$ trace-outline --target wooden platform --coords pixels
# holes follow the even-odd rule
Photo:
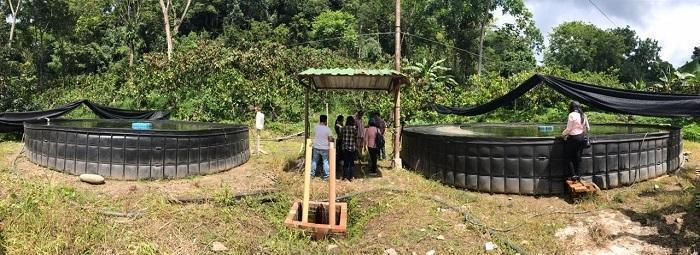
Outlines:
[[[295,201],[290,210],[287,217],[284,222],[287,227],[303,229],[311,234],[312,234],[313,239],[318,240],[330,237],[345,237],[347,230],[347,223],[348,219],[347,208],[347,203],[336,203],[336,225],[332,226],[328,224],[328,217],[327,212],[329,204],[328,202],[320,202],[310,201],[309,218],[307,222],[301,222],[302,208],[302,201]]]
[[[577,195],[581,195],[587,193],[593,193],[597,191],[597,189],[595,185],[591,183],[587,182],[575,181],[571,180],[567,180],[566,182],[569,189],[572,194]]]

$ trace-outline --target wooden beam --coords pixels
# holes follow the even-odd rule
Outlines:
[[[309,139],[310,135],[309,113],[309,88],[307,87],[305,88],[304,105],[304,112],[305,110],[304,117],[304,127],[305,125],[304,132],[304,141],[306,142]],[[306,148],[306,143],[305,143],[305,147],[303,148]]]
[[[336,161],[337,163],[336,154],[335,143],[330,141],[329,146],[329,161],[330,169],[329,181],[329,208],[328,212],[329,216],[329,226],[332,228],[336,223],[336,217],[335,219],[336,211],[336,180]]]
[[[311,173],[310,175],[311,170],[312,156],[311,143],[311,139],[306,139],[305,156],[304,184],[303,190],[302,213],[302,217],[301,221],[304,223],[308,222],[310,192]]]
[[[401,130],[400,115],[400,93],[401,81],[395,81],[394,87],[394,126],[393,149],[393,158],[392,165],[394,169],[401,169],[400,148],[400,134]],[[401,71],[401,0],[396,0],[395,3],[395,69],[399,74]]]

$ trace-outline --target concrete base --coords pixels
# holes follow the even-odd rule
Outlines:
[[[393,169],[398,170],[402,169],[402,162],[401,158],[397,157],[398,158],[394,158],[392,163]]]

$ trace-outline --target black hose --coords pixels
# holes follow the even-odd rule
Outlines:
[[[25,134],[23,132],[21,142],[22,146],[19,153],[17,155],[13,160],[12,163],[12,173],[17,175],[18,174],[17,169],[17,161],[23,153],[25,149],[25,141],[24,143],[25,138]]]
[[[647,132],[646,132],[641,142],[640,143],[638,155],[638,168],[635,172],[635,176],[633,180],[630,184],[631,185],[635,184],[638,178],[639,172],[640,172],[642,167],[641,163],[641,159],[642,147],[644,144],[646,138],[649,133]],[[648,156],[647,157],[648,159]]]

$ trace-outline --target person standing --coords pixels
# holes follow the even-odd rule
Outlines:
[[[345,119],[343,115],[338,115],[335,121],[334,130],[335,132],[337,137],[340,137],[341,133],[341,129],[343,128]],[[337,145],[341,144],[341,141],[337,141],[336,145]]]
[[[562,132],[562,136],[565,141],[564,154],[565,162],[570,172],[571,180],[580,181],[580,167],[582,152],[586,145],[585,136],[590,128],[588,121],[580,105],[577,101],[571,101],[569,105],[569,111],[566,129]]]
[[[327,115],[320,115],[319,123],[315,126],[314,131],[314,136],[312,153],[311,172],[311,177],[315,176],[316,171],[317,167],[317,163],[320,159],[323,163],[323,179],[326,180],[329,176],[329,158],[328,160],[329,152],[329,144],[333,139],[332,134],[330,129],[327,125]]]
[[[342,146],[343,164],[343,179],[351,182],[354,176],[355,160],[357,156],[357,142],[358,140],[357,129],[354,118],[351,116],[347,116],[345,124],[341,129],[341,134],[340,138]]]
[[[380,131],[376,123],[376,119],[369,119],[369,126],[366,130],[364,137],[364,143],[367,146],[369,154],[369,176],[376,176],[378,172],[378,168],[377,164],[379,153],[379,147],[377,144],[377,140],[380,135],[381,137]]]
[[[343,159],[342,148],[341,129],[343,128],[345,119],[343,115],[338,115],[335,122],[334,129],[337,138],[335,143],[336,149],[336,168],[337,172],[338,170],[342,172],[342,165]],[[337,178],[341,178],[342,174],[338,175],[339,174],[336,174]]]
[[[254,107],[254,111],[256,112],[255,119],[256,139],[256,149],[255,153],[256,155],[261,153],[266,154],[268,154],[261,148],[260,141],[260,135],[264,127],[264,120],[265,116],[260,110],[258,106]]]
[[[357,143],[358,149],[360,149],[364,148],[363,140],[365,129],[364,123],[362,119],[364,114],[362,110],[359,110],[355,115],[354,119],[357,130]]]
[[[383,120],[378,112],[373,113],[377,126],[377,127],[380,131],[380,133],[384,138],[386,129],[387,126],[385,121]],[[379,158],[383,160],[384,159],[386,158],[385,147],[386,146],[381,146],[379,149]]]

